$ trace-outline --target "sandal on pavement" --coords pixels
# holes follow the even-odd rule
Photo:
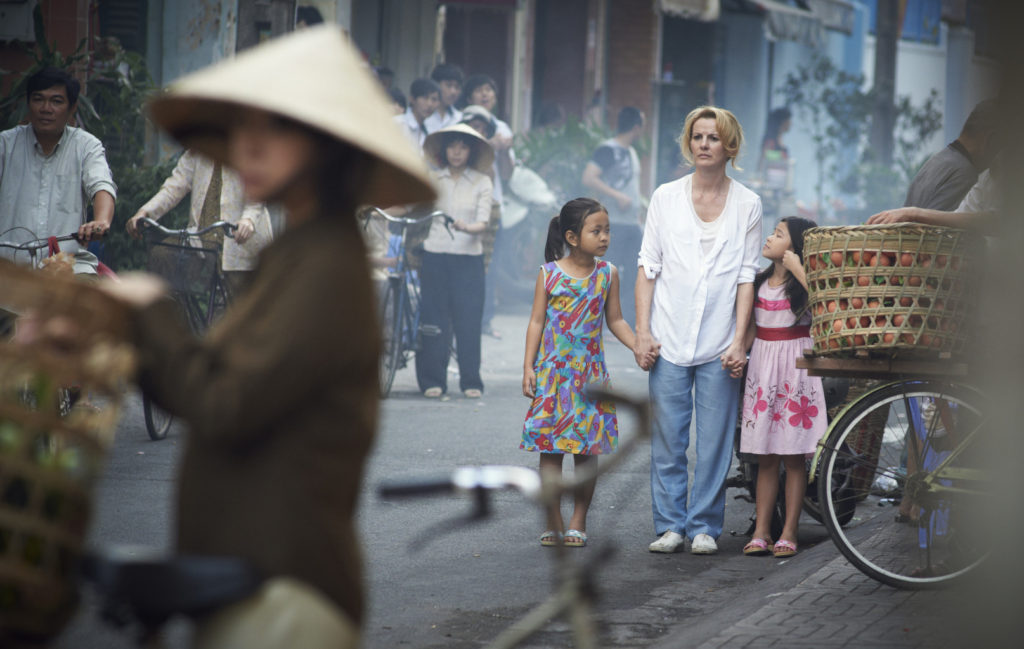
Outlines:
[[[750,542],[743,547],[743,554],[749,556],[763,556],[769,554],[771,551],[769,547],[771,540],[766,538],[752,538]]]
[[[442,388],[436,386],[428,388],[423,392],[423,396],[427,398],[437,398],[441,397],[443,392]]]
[[[584,547],[587,542],[587,536],[585,532],[575,529],[569,529],[565,534],[565,538],[564,542],[567,547]]]
[[[464,390],[464,396],[469,399],[478,399],[482,397],[482,391],[478,389],[471,389],[473,388]]]
[[[551,530],[545,530],[540,537],[540,545],[547,547],[556,546],[561,542],[563,537],[562,533]]]
[[[796,543],[781,539],[774,544],[772,552],[775,558],[787,558],[797,554],[797,547]]]

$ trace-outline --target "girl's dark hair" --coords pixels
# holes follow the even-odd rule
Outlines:
[[[562,208],[559,214],[553,217],[550,222],[544,252],[545,261],[550,263],[564,257],[566,242],[566,234],[571,231],[578,235],[582,232],[585,220],[589,215],[599,212],[607,212],[606,208],[600,203],[593,199],[580,197],[567,202]]]
[[[447,158],[447,149],[453,142],[460,141],[467,145],[470,151],[466,166],[471,169],[474,165],[479,151],[479,141],[469,135],[462,133],[446,133],[442,135],[440,152],[438,161],[442,167],[446,167],[450,164]]]
[[[803,263],[804,232],[809,229],[817,226],[816,222],[800,217],[791,216],[780,219],[780,223],[785,223],[790,235],[793,251]],[[785,285],[785,294],[790,303],[792,312],[799,318],[803,313],[807,304],[808,295],[806,290],[800,282],[790,273]],[[774,265],[770,264],[755,276],[754,285],[755,300],[760,287],[772,274],[774,270]]]

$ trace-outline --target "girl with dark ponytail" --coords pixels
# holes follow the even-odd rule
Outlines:
[[[609,216],[603,206],[591,198],[578,198],[568,202],[550,222],[545,247],[545,264],[540,268],[527,335],[522,389],[524,395],[532,400],[524,426],[520,448],[540,453],[540,471],[561,471],[564,454],[572,454],[577,468],[584,466],[597,455],[613,452],[617,444],[617,424],[614,403],[589,399],[584,390],[589,383],[607,383],[608,377],[603,354],[602,331],[606,317],[609,330],[631,350],[635,345],[635,334],[622,316],[619,298],[618,272],[612,264],[596,259],[606,253],[610,240]],[[540,536],[540,545],[580,547],[587,543],[586,518],[595,487],[592,482],[589,488],[575,492],[573,513],[566,530],[560,510],[550,514],[549,529]]]

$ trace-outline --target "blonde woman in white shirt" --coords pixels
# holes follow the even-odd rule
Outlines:
[[[691,538],[691,553],[711,554],[717,551],[716,539],[722,532],[725,503],[725,482],[730,465],[741,384],[729,374],[746,363],[743,339],[753,309],[753,280],[758,268],[761,245],[761,200],[757,195],[726,175],[726,165],[738,157],[743,138],[742,128],[731,111],[705,105],[689,113],[678,141],[683,155],[695,168],[694,173],[659,187],[652,196],[639,257],[636,290],[637,340],[635,352],[638,364],[645,368],[651,357],[658,356],[650,370],[649,388],[654,410],[651,475],[654,524],[658,539],[648,547],[653,552],[674,552],[681,549],[685,537]],[[695,410],[697,456],[693,484],[688,486],[687,461],[691,419]]]
[[[421,286],[420,347],[416,356],[416,373],[420,389],[427,398],[438,398],[447,391],[447,370],[450,342],[453,333],[457,345],[460,388],[467,398],[479,398],[484,390],[480,374],[481,323],[484,304],[484,269],[482,236],[488,225],[492,199],[492,181],[488,175],[494,158],[493,149],[473,128],[458,123],[431,134],[425,140],[424,151],[429,161],[438,168],[433,174],[439,193],[437,208],[454,219],[450,234],[440,220],[435,219],[425,242],[420,278]]]

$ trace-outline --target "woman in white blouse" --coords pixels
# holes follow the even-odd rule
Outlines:
[[[460,388],[467,398],[480,398],[483,386],[480,374],[481,324],[484,302],[484,270],[482,236],[488,225],[492,199],[492,181],[488,174],[494,159],[493,149],[474,129],[459,123],[431,134],[424,141],[424,152],[437,169],[433,174],[439,193],[437,208],[454,219],[450,233],[441,220],[435,219],[425,242],[420,278],[421,284],[420,346],[416,356],[416,371],[419,388],[427,398],[438,398],[447,391],[447,373],[449,342],[454,333],[458,354]]]
[[[651,358],[658,357],[650,368],[649,387],[654,417],[651,472],[652,498],[655,532],[660,538],[648,547],[653,552],[676,552],[687,536],[691,539],[691,553],[714,554],[723,527],[726,477],[730,466],[740,384],[729,372],[741,369],[746,359],[742,340],[753,308],[753,280],[760,260],[762,207],[760,197],[725,174],[730,160],[735,168],[743,137],[742,128],[731,111],[705,105],[690,112],[678,141],[683,155],[695,168],[694,173],[659,187],[651,198],[640,255],[636,292],[637,340],[635,352],[638,364],[647,369]],[[695,409],[697,461],[693,483],[688,490],[687,451]]]

